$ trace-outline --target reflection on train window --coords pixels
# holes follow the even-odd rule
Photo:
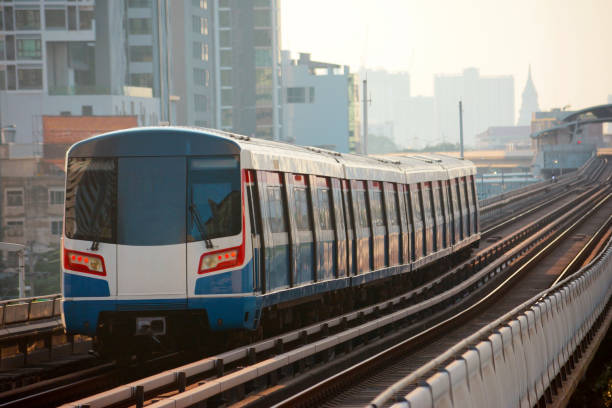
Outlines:
[[[115,217],[116,212],[117,180],[116,159],[84,158],[69,158],[68,163],[65,206],[66,232],[67,238],[113,243],[115,242],[115,228],[116,224]]]
[[[189,224],[189,233],[193,240],[202,240],[237,235],[241,230],[241,209],[240,176],[239,161],[233,157],[215,157],[213,158],[198,158],[190,160],[189,187],[189,201],[188,205],[190,209]],[[202,221],[203,231],[197,226],[197,216]]]
[[[384,226],[382,206],[382,192],[378,191],[373,191],[372,193],[371,210],[371,214],[374,226]]]
[[[423,222],[423,212],[421,204],[420,195],[420,190],[417,190],[418,187],[415,186],[411,191],[411,198],[412,198],[411,202],[412,208],[414,212],[414,221],[416,225],[421,225]]]
[[[357,204],[358,217],[359,223],[359,227],[364,228],[370,228],[368,220],[366,202],[367,204],[366,196],[366,192],[362,190],[357,190],[355,193]]]
[[[279,233],[287,231],[286,226],[285,217],[283,209],[282,195],[280,187],[276,186],[277,187],[267,187],[267,195],[269,210],[269,222],[272,233]]]
[[[328,189],[318,189],[318,208],[319,220],[320,226],[322,230],[328,230],[332,229],[332,222],[330,208],[330,195]]]
[[[394,190],[388,194],[389,199],[387,205],[389,213],[390,224],[393,226],[398,225],[399,221],[399,215],[397,209],[397,194]]]
[[[296,208],[296,221],[297,227],[299,231],[308,231],[312,230],[311,225],[309,213],[310,205],[308,198],[306,189],[302,188],[296,188],[294,191],[295,204]]]

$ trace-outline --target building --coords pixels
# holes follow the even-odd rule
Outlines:
[[[173,56],[171,66],[173,75],[172,82],[172,92],[179,98],[176,102],[176,123],[183,125],[192,125],[204,127],[215,127],[215,100],[216,96],[215,77],[215,65],[216,59],[213,24],[215,20],[214,6],[218,3],[212,0],[174,1],[169,13],[170,20]]]
[[[0,2],[0,127],[13,126],[12,140],[4,140],[21,145],[19,153],[25,156],[42,155],[42,115],[136,115],[140,125],[156,124],[171,117],[169,106],[169,68],[165,33],[157,31],[157,27],[164,27],[166,1],[134,0],[85,0],[73,3],[34,0],[25,2]]]
[[[480,149],[503,149],[509,151],[524,149],[529,149],[531,146],[531,142],[529,137],[530,133],[530,126],[495,126],[488,128],[483,132],[476,135],[477,144]]]
[[[403,72],[393,73],[383,70],[368,70],[362,69],[359,74],[362,79],[367,80],[368,93],[367,97],[368,101],[368,121],[369,133],[376,134],[376,129],[389,123],[393,124],[393,133],[386,136],[393,140],[397,145],[409,145],[407,133],[411,130],[411,122],[406,113],[406,109],[410,96],[410,77],[408,73]]]
[[[358,83],[357,76],[349,73],[349,67],[311,60],[310,54],[301,53],[298,60],[292,60],[289,51],[282,51],[283,103],[283,139],[301,145],[311,145],[341,152],[360,152],[360,125]]]
[[[511,126],[515,123],[514,96],[514,80],[512,76],[501,76],[489,77],[481,76],[476,68],[468,68],[460,75],[437,75],[434,80],[434,93],[437,122],[437,135],[438,142],[444,141],[451,143],[459,142],[459,114],[458,103],[462,100],[463,108],[464,144],[473,146],[476,142],[476,135],[491,126]]]
[[[397,138],[398,143],[405,147],[414,148],[419,148],[427,146],[429,144],[436,144],[433,140],[436,133],[436,121],[435,100],[433,97],[419,96],[408,98],[406,102],[399,105],[401,110],[397,112],[398,117],[402,117],[403,127],[402,133]],[[442,142],[449,140],[439,140]]]
[[[519,118],[517,124],[519,126],[529,126],[531,123],[532,114],[539,111],[538,98],[536,89],[532,79],[531,71],[531,67],[529,65],[528,78],[524,88],[522,95],[522,100],[521,109],[519,113]]]
[[[215,100],[215,127],[247,135],[253,135],[261,138],[277,140],[281,137],[281,106],[280,93],[281,85],[279,0],[259,0],[249,1],[227,0],[214,0],[213,12],[214,16],[214,50],[215,70],[214,74]]]
[[[531,136],[536,153],[534,160],[534,174],[540,174],[546,178],[579,168],[585,162],[596,153],[598,148],[604,147],[603,128],[603,123],[612,123],[612,104],[591,107],[577,111],[564,111],[557,109],[547,112],[535,112],[532,124],[532,129],[541,129],[532,132]]]

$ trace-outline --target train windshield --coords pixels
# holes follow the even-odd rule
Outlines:
[[[193,158],[189,160],[188,199],[189,216],[187,241],[197,241],[237,235],[241,232],[242,225],[241,206],[241,181],[239,161],[236,157],[228,156],[204,158]]]
[[[116,206],[117,164],[116,159],[86,158],[70,158],[68,161],[66,187],[65,214],[65,236],[72,239],[89,240],[99,242],[114,242],[116,236],[115,232]]]

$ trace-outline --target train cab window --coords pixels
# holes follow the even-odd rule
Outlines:
[[[66,183],[65,216],[65,233],[67,238],[112,243],[116,243],[116,217],[117,181],[117,164],[115,159],[87,158],[70,158],[68,161]]]
[[[211,157],[209,158],[193,158],[189,160],[189,175],[188,208],[190,213],[188,234],[188,241],[194,241],[238,235],[241,231],[242,220],[241,211],[241,180],[239,162],[237,158],[231,157]],[[195,217],[199,217],[204,227],[204,231],[200,231]],[[206,237],[201,237],[203,232]]]
[[[186,222],[188,209],[186,203],[186,159],[182,157],[123,157],[118,159],[117,242],[124,245],[164,245],[184,243],[186,239]],[[209,222],[206,227],[213,232],[213,225]],[[240,210],[238,206],[238,218],[240,219]],[[212,219],[206,216],[202,221]],[[238,223],[238,233],[240,230],[240,223]]]
[[[374,226],[384,226],[384,215],[382,207],[382,193],[379,189],[378,191],[372,191],[371,210],[371,215]]]
[[[307,190],[303,188],[295,188],[294,193],[295,202],[296,210],[296,223],[298,231],[311,231],[312,227],[310,219],[310,203],[308,197]]]
[[[322,230],[329,230],[333,229],[332,223],[332,219],[330,205],[330,193],[329,189],[317,189],[318,202],[318,206],[317,210],[319,221],[320,226]]]
[[[272,187],[267,187],[267,195],[269,211],[269,222],[272,233],[279,233],[287,231],[285,218],[285,214],[283,208],[283,204],[281,188],[277,186]]]

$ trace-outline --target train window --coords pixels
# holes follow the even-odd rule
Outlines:
[[[310,203],[308,197],[307,190],[303,188],[295,188],[294,193],[295,204],[296,210],[296,224],[299,231],[308,231],[312,230],[310,219]]]
[[[372,191],[371,210],[371,215],[374,226],[384,226],[384,222],[383,218],[384,216],[382,208],[382,191]]]
[[[419,197],[421,191],[416,189],[419,187],[415,187],[411,188],[411,206],[410,206],[414,213],[413,216],[414,222],[420,224],[424,221],[423,220],[421,205],[421,201]]]
[[[317,189],[318,199],[318,207],[317,209],[319,221],[320,226],[322,230],[329,230],[333,229],[332,224],[332,220],[330,206],[330,193],[328,189]]]
[[[426,184],[423,190],[422,191],[422,198],[424,215],[426,219],[431,219],[432,215],[431,194],[431,186]]]
[[[240,234],[242,219],[241,215],[242,207],[240,187],[241,179],[238,159],[233,157],[215,157],[213,158],[194,158],[189,161],[189,177],[188,206],[190,213],[189,220],[188,241],[197,241],[207,238],[212,239]],[[204,227],[204,231],[201,231],[197,224],[197,217],[199,217]],[[203,232],[206,237],[201,237]]]
[[[357,204],[358,218],[359,227],[364,228],[371,228],[368,221],[367,208],[366,192],[362,190],[355,191]]]
[[[387,203],[387,207],[389,212],[390,225],[394,226],[399,224],[399,218],[397,202],[397,192],[395,191],[395,187],[391,187],[394,189],[388,195],[389,199]]]
[[[164,245],[184,243],[187,235],[186,226],[187,214],[186,195],[186,170],[187,166],[185,157],[126,157],[118,159],[118,172],[117,243],[127,245]],[[206,226],[208,231],[214,231],[210,221]],[[217,220],[211,213],[211,218],[202,218],[202,220]],[[237,218],[240,219],[240,204],[237,208]],[[239,169],[235,168],[238,175],[238,187],[240,178]],[[226,207],[219,207],[218,211],[223,211]],[[238,232],[242,229],[238,221]],[[199,212],[205,212],[203,207]],[[221,216],[226,213],[216,215]]]
[[[65,209],[65,236],[71,239],[87,240],[111,243],[116,242],[116,221],[117,167],[116,160],[112,159],[84,158],[69,158],[67,169]]]
[[[267,187],[267,194],[269,213],[269,222],[272,233],[279,233],[287,231],[284,211],[283,210],[283,204],[281,188],[277,186],[272,187]]]

